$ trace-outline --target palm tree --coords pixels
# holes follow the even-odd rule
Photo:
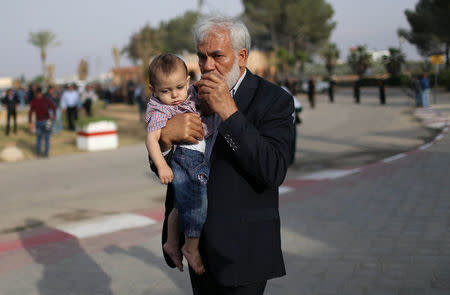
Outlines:
[[[367,50],[365,46],[358,46],[355,48],[351,48],[350,50],[350,54],[348,57],[348,63],[350,66],[353,72],[359,76],[360,79],[371,65],[372,61],[372,56],[371,54],[367,52]]]
[[[55,47],[61,44],[56,40],[56,36],[53,32],[49,31],[40,31],[35,33],[31,32],[29,34],[29,39],[28,41],[33,45],[39,48],[41,52],[42,72],[44,80],[45,82],[46,72],[46,64],[47,48],[51,47]]]
[[[395,48],[391,47],[390,49],[389,47],[389,56],[385,55],[383,57],[383,61],[387,70],[391,77],[397,77],[401,72],[401,68],[402,66],[405,62],[405,56],[401,51],[399,48]]]
[[[335,65],[336,67],[336,62],[340,55],[340,52],[335,43],[328,43],[327,45],[322,52],[322,56],[325,60],[326,68],[330,77],[331,77],[334,71]]]

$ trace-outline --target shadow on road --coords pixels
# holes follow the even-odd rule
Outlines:
[[[169,268],[164,261],[164,259],[159,256],[154,255],[154,254],[145,248],[137,246],[135,246],[125,249],[115,246],[110,246],[104,249],[105,252],[112,255],[117,254],[127,255],[137,259],[152,267],[155,267],[167,275],[171,282],[176,286],[178,290],[186,290],[187,286],[185,281],[189,281],[189,272],[186,266],[184,272],[185,276],[174,275],[174,272],[178,272],[178,270]],[[158,290],[161,292],[166,292],[163,290]]]
[[[26,244],[27,237],[24,232],[19,232],[19,236],[24,248],[33,259],[35,263],[40,264],[43,268],[42,277],[37,283],[38,294],[43,295],[66,294],[75,295],[98,294],[113,295],[112,291],[110,287],[111,279],[102,269],[83,249],[77,239],[71,239],[58,243],[54,243],[31,247]],[[42,230],[55,231],[38,220],[28,219],[25,224],[31,224],[42,223]],[[73,256],[76,255],[75,259],[65,259]]]

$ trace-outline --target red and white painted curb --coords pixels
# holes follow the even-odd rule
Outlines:
[[[64,224],[57,226],[42,234],[32,235],[24,239],[0,242],[0,254],[11,251],[15,251],[47,244],[60,242],[72,239],[84,239],[88,238],[116,232],[123,230],[145,227],[161,223],[164,218],[163,208],[142,212],[111,215],[77,222]],[[389,157],[378,162],[361,167],[352,169],[326,170],[302,176],[298,178],[286,180],[284,184],[279,188],[280,197],[300,188],[320,181],[337,179],[358,173],[371,166],[379,164],[388,164],[403,158],[412,153],[425,150],[429,148],[434,144],[440,141],[449,130],[448,123],[446,119],[445,125],[440,134],[438,135],[430,142],[421,146],[414,150]],[[425,113],[427,117],[432,111],[428,109]]]

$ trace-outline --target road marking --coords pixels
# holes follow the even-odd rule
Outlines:
[[[418,149],[421,150],[425,150],[432,146],[434,144],[432,143],[428,143],[426,144],[425,144],[419,147]]]
[[[398,154],[391,157],[387,158],[383,160],[382,161],[382,162],[387,163],[400,159],[406,156],[406,154],[402,153],[400,154]]]
[[[354,174],[359,172],[361,170],[358,168],[354,169],[346,170],[326,170],[318,172],[303,176],[297,179],[306,180],[318,180],[335,179],[349,175]]]
[[[294,188],[286,186],[280,186],[279,189],[279,195],[284,194],[290,192],[294,190]]]
[[[148,226],[157,223],[156,221],[150,218],[141,215],[133,214],[117,214],[88,220],[71,223],[55,227],[59,230],[68,233],[80,239],[114,232],[126,229]]]
[[[442,140],[444,137],[444,136],[442,133],[436,137],[435,140],[438,141]]]

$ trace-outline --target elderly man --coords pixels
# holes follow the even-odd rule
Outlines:
[[[286,275],[281,249],[278,187],[284,180],[289,163],[294,132],[292,116],[294,109],[292,97],[282,89],[251,73],[246,67],[250,46],[250,36],[244,24],[238,20],[219,17],[207,17],[199,20],[194,29],[194,35],[202,78],[195,83],[199,97],[207,102],[211,110],[215,112],[216,128],[214,135],[208,138],[206,155],[209,159],[211,169],[207,187],[208,203],[207,217],[200,240],[201,259],[206,271],[200,275],[189,269],[194,294],[263,294],[268,279]],[[173,144],[180,142],[194,143],[203,138],[202,124],[198,116],[188,113],[174,116],[161,131],[160,143],[163,151],[170,151]],[[169,183],[166,199],[166,218],[163,230],[163,244],[167,236],[167,218],[173,206],[173,189]],[[165,253],[166,262],[174,268],[171,258]]]

